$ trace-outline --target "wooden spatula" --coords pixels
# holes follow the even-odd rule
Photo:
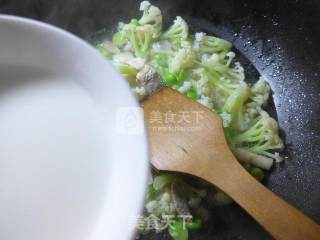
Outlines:
[[[218,115],[194,101],[175,91],[168,88],[163,88],[143,102],[144,113],[149,132],[149,139],[151,146],[151,160],[154,167],[160,170],[179,172],[196,176],[203,179],[221,189],[226,193],[245,210],[268,232],[276,239],[281,240],[320,240],[320,227],[309,218],[305,216],[295,208],[277,196],[252,177],[238,162],[231,152],[226,141],[223,130],[222,121]]]

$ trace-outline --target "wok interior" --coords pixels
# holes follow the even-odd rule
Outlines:
[[[232,42],[245,58],[241,59],[245,69],[251,73],[247,76],[258,76],[256,69],[268,80],[273,90],[274,103],[280,125],[286,140],[285,162],[274,169],[266,181],[268,187],[318,222],[320,221],[320,149],[318,145],[320,141],[320,127],[319,123],[320,115],[320,49],[316,44],[320,41],[319,19],[320,2],[313,0],[308,1],[276,0],[263,1],[245,0],[219,0],[187,1],[153,0],[152,3],[160,7],[168,24],[178,15],[182,16],[192,27],[194,31],[200,30],[211,34],[215,34]],[[54,1],[38,0],[1,0],[0,5],[0,13],[6,13],[34,18],[60,26],[91,42],[98,40],[96,35],[102,36],[113,30],[119,21],[125,21],[140,14],[137,9],[140,1],[128,0],[58,0]],[[238,207],[234,205],[227,207],[217,207],[211,211],[211,222],[202,230],[191,236],[192,239],[271,239],[262,229]],[[163,239],[163,236],[146,236],[145,239]]]

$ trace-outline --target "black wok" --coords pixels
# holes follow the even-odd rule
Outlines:
[[[194,30],[200,30],[220,36],[233,42],[234,46],[251,62],[246,64],[245,69],[254,72],[254,66],[269,82],[273,90],[274,103],[277,115],[286,143],[285,162],[273,169],[265,182],[269,188],[305,213],[316,221],[320,222],[320,70],[320,1],[314,0],[266,0],[262,1],[254,0],[178,0],[174,1],[166,0],[154,0],[150,2],[160,7],[169,23],[177,15],[184,17]],[[90,41],[92,36],[103,28],[112,29],[119,20],[126,20],[137,15],[139,1],[129,0],[58,0],[54,1],[42,0],[0,0],[0,13],[6,13],[34,18],[60,26]],[[223,239],[230,240],[271,239],[242,209],[235,205],[225,207],[218,207],[211,210],[211,218],[202,231],[192,234],[191,239]],[[165,235],[157,237],[150,235],[143,239],[167,239]]]

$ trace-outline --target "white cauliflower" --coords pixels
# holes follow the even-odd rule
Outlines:
[[[255,102],[260,106],[265,106],[267,105],[270,93],[270,87],[263,77],[260,77],[258,81],[251,87],[251,91],[252,95],[251,94],[251,99]]]

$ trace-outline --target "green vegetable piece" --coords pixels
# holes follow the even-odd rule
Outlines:
[[[231,121],[230,125],[233,129],[242,130],[246,129],[247,127],[247,123],[244,112],[246,102],[249,97],[250,93],[250,90],[246,83],[240,83],[238,87],[227,99],[223,107],[223,111],[231,114]]]
[[[189,89],[186,93],[186,97],[187,96],[192,99],[195,100],[197,100],[199,97],[196,90],[193,88]]]
[[[153,187],[156,191],[161,190],[172,183],[175,179],[175,176],[173,175],[158,175],[160,176],[156,176],[153,181]]]
[[[196,34],[196,41],[199,46],[200,49],[199,50],[203,53],[209,53],[209,54],[221,52],[225,51],[229,51],[231,49],[232,45],[231,43],[223,39],[215,37],[200,33],[201,34]]]
[[[119,47],[123,46],[126,42],[126,40],[123,36],[121,32],[118,32],[114,34],[112,38],[112,41],[115,46]]]
[[[268,152],[271,150],[277,149],[282,150],[284,145],[278,134],[279,134],[278,124],[275,119],[269,116],[268,112],[261,111],[259,116],[254,120],[252,122],[248,129],[234,136],[232,140],[232,143],[238,146],[245,147],[246,151],[259,155],[262,155],[266,157],[272,158],[277,160],[280,157],[275,153]]]
[[[97,45],[96,48],[104,57],[110,60],[114,59],[113,58],[113,54],[110,52],[105,48],[101,45]]]
[[[166,70],[162,76],[162,79],[164,83],[165,84],[170,86],[176,84],[177,82],[176,76],[167,71]]]
[[[131,24],[135,25],[136,26],[140,26],[139,20],[138,20],[134,18],[134,19],[131,20]]]
[[[185,41],[185,42],[182,43],[185,45],[176,52],[173,55],[168,62],[168,68],[171,73],[177,74],[184,69],[187,69],[193,67],[195,63],[196,59],[196,55],[191,46],[190,43]]]
[[[133,50],[136,57],[145,58],[146,58],[150,51],[149,51],[153,41],[154,29],[151,25],[136,26],[131,24],[127,25],[126,25],[125,29],[126,33],[126,38],[129,40]]]
[[[202,223],[201,219],[195,219],[193,220],[191,221],[193,222],[187,223],[186,222],[186,226],[188,230],[197,230],[201,228],[202,227]]]
[[[152,25],[158,34],[160,34],[162,26],[162,16],[161,12],[159,8],[150,4],[150,3],[146,1],[142,1],[140,5],[140,10],[143,11],[143,15],[140,19],[139,21],[140,25]]]
[[[184,224],[181,220],[178,220],[169,225],[169,233],[171,237],[175,240],[188,240],[188,230]]]
[[[264,173],[263,172],[260,168],[254,167],[250,170],[250,174],[254,177],[259,181],[262,181],[264,177]]]
[[[173,25],[166,31],[162,34],[161,38],[165,40],[169,40],[171,42],[176,45],[180,45],[182,40],[187,40],[189,32],[189,29],[187,24],[179,15],[174,21]]]

